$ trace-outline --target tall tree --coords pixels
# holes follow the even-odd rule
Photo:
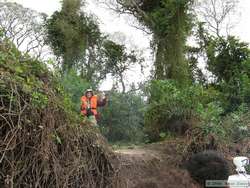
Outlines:
[[[187,35],[191,27],[191,20],[190,11],[193,0],[144,0],[111,0],[115,6],[116,10],[122,13],[127,13],[131,14],[136,17],[140,24],[150,30],[153,34],[153,39],[152,43],[156,52],[155,67],[155,75],[156,79],[174,79],[183,82],[187,80],[188,76],[188,68],[187,63],[184,56],[184,47],[186,40]]]
[[[67,72],[71,69],[76,69],[80,76],[84,79],[94,87],[97,87],[100,81],[106,77],[105,66],[103,60],[102,45],[105,38],[100,31],[98,23],[95,18],[91,15],[86,15],[81,9],[85,4],[80,0],[62,0],[62,8],[60,12],[56,11],[47,21],[46,28],[47,26],[47,40],[48,44],[53,48],[54,53],[62,63],[62,72]]]
[[[85,79],[90,83],[92,83],[92,85],[98,85],[101,80],[105,79],[106,75],[105,68],[105,63],[103,60],[103,54],[102,50],[103,46],[103,42],[104,42],[106,37],[101,33],[97,20],[92,16],[87,16],[86,19],[85,25],[86,31],[85,29],[86,46],[84,50],[83,56],[81,58],[77,66],[77,67],[80,71],[80,73],[81,77]]]
[[[62,3],[62,10],[53,14],[51,18],[48,19],[46,24],[48,32],[47,40],[57,57],[62,60],[62,69],[64,73],[72,69],[77,69],[77,73],[82,78],[92,85],[92,87],[97,88],[99,83],[106,78],[107,74],[110,74],[122,83],[123,90],[125,93],[125,88],[124,73],[134,64],[138,62],[141,58],[136,59],[136,52],[132,51],[128,52],[124,45],[120,45],[108,40],[106,36],[101,33],[97,19],[92,15],[87,15],[82,11],[80,9],[83,4],[80,0],[64,0]]]
[[[62,7],[61,11],[57,11],[53,14],[51,18],[48,19],[46,24],[47,28],[47,40],[48,44],[53,48],[54,54],[62,59],[62,67],[63,71],[69,70],[71,68],[76,64],[83,55],[85,51],[86,47],[87,40],[86,33],[87,28],[86,27],[87,18],[84,13],[80,11],[82,4],[82,0],[62,0]]]

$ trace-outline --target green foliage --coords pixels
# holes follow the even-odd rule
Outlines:
[[[157,80],[152,82],[149,87],[148,91],[150,95],[150,104],[147,111],[149,113],[147,117],[150,122],[154,124],[158,121],[160,117],[164,116],[163,122],[173,119],[187,119],[191,117],[194,112],[193,110],[199,102],[199,98],[201,97],[202,93],[202,88],[198,86],[194,86],[182,88],[177,85],[176,82],[172,81]],[[157,121],[154,123],[152,122]]]
[[[0,150],[1,159],[0,172],[0,187],[4,187],[10,174],[15,174],[12,178],[12,187],[54,187],[54,185],[61,187],[72,185],[72,187],[79,185],[89,185],[92,187],[109,187],[112,183],[108,179],[114,179],[115,170],[111,168],[113,163],[113,155],[100,135],[92,128],[88,126],[80,127],[80,122],[76,117],[76,113],[72,112],[70,105],[70,100],[63,90],[57,77],[47,70],[43,63],[24,57],[17,52],[14,46],[6,42],[0,44],[0,53],[4,56],[4,60],[0,60],[0,101],[1,105],[0,110],[0,140],[1,144],[4,148]],[[105,174],[93,173],[92,172],[105,172]],[[53,171],[57,168],[62,170],[59,170]],[[27,89],[23,88],[30,87]]]
[[[235,111],[243,103],[248,103],[249,99],[249,81],[250,63],[249,58],[250,52],[248,48],[248,44],[243,42],[232,36],[228,36],[227,38],[217,37],[217,38],[208,33],[204,28],[204,23],[198,23],[196,35],[197,39],[198,47],[194,48],[187,48],[190,64],[190,68],[193,74],[193,80],[201,83],[207,86],[212,85],[217,91],[221,92],[220,101],[222,106],[225,110],[225,114]],[[212,76],[212,79],[209,79],[208,75],[203,75],[197,67],[199,61],[199,57],[202,57],[207,60],[206,64],[209,71]]]
[[[225,130],[227,136],[227,140],[231,141],[235,143],[239,142],[246,138],[250,136],[250,131],[249,127],[250,119],[249,109],[246,104],[242,104],[238,109],[238,110],[231,113],[226,116],[223,121],[223,127]]]
[[[80,109],[81,102],[80,101],[81,96],[83,95],[85,90],[90,87],[90,84],[85,80],[80,77],[75,70],[71,69],[68,73],[69,74],[64,74],[61,79],[61,83],[64,89],[68,94],[73,104],[73,110],[74,110],[79,113]]]
[[[46,25],[47,31],[47,42],[52,48],[56,56],[60,59],[62,59],[62,70],[64,73],[73,69],[77,69],[80,77],[97,88],[101,81],[105,79],[108,73],[111,75],[122,83],[123,89],[125,85],[123,77],[124,72],[134,64],[138,62],[134,51],[128,52],[124,45],[120,45],[106,39],[107,37],[101,33],[97,19],[92,15],[88,15],[80,9],[81,7],[81,0],[64,0],[62,3],[62,10],[53,14],[51,18],[47,19]]]
[[[142,59],[141,59],[135,55],[137,54],[133,50],[127,53],[128,49],[126,49],[125,45],[116,44],[115,42],[108,40],[106,40],[103,45],[104,47],[103,51],[106,61],[106,73],[111,73],[112,76],[117,79],[117,83],[121,83],[122,85],[122,91],[124,94],[126,87],[125,89],[125,84],[124,79],[126,71],[130,69],[136,63],[141,63]]]
[[[236,79],[242,71],[244,67],[244,62],[249,59],[250,52],[248,48],[248,44],[241,42],[233,37],[230,36],[226,39],[221,38],[211,41],[207,49],[208,53],[208,69],[215,75],[219,82],[220,81],[224,81],[228,83],[232,80]]]
[[[43,108],[47,107],[48,101],[48,97],[45,95],[41,93],[37,92],[33,92],[31,95],[31,99],[32,105],[33,105],[38,108]]]
[[[248,104],[250,104],[250,79],[249,75],[248,75],[244,73],[240,75],[240,88],[241,86],[240,91],[240,97],[242,102]],[[250,60],[247,61],[249,61],[248,64],[250,64]]]
[[[25,96],[25,100],[29,107],[29,109],[34,109],[34,111],[42,110],[47,109],[50,105],[54,105],[60,110],[64,113],[68,115],[68,121],[73,120],[73,121],[77,120],[77,116],[72,110],[72,103],[69,97],[62,88],[58,78],[53,75],[47,68],[45,64],[33,59],[26,55],[25,56],[11,43],[7,41],[0,44],[0,64],[0,77],[3,82],[0,82],[1,94],[4,93],[8,96],[11,96],[10,100],[13,102],[13,107],[16,107],[18,110],[18,105],[17,101],[20,100],[19,96],[17,95],[12,96],[11,92],[21,90],[23,96]]]
[[[249,75],[250,69],[249,70],[250,63],[249,58],[250,52],[246,43],[241,42],[233,37],[229,37],[226,39],[220,39],[216,40],[209,45],[208,52],[208,67],[211,72],[216,76],[218,84],[218,89],[224,93],[224,105],[226,109],[226,112],[231,112],[237,109],[242,103],[246,103],[249,99],[249,86],[250,82],[249,78],[250,74]]]
[[[143,112],[145,104],[140,94],[132,93],[120,93],[115,91],[111,91],[109,95],[109,100],[107,106],[100,111],[101,115],[100,122],[98,123],[101,127],[101,131],[106,137],[110,142],[124,142],[126,143],[131,142],[135,143],[138,142],[142,142],[144,137],[143,128]]]
[[[162,0],[158,5],[149,11],[148,14],[150,22],[146,22],[154,34],[154,43],[157,47],[156,60],[155,64],[156,66],[156,79],[174,79],[180,82],[185,83],[189,77],[187,62],[185,61],[184,52],[184,47],[186,38],[192,26],[191,21],[190,7],[191,7],[192,1],[188,0],[176,1],[166,0]]]
[[[197,54],[201,53],[199,52],[201,51],[199,47],[187,46],[186,47],[186,52],[188,64],[190,77],[192,82],[194,83],[198,83],[204,85],[205,85],[207,81],[206,77],[208,76],[206,74],[205,76],[203,72],[199,67],[199,57],[201,56],[197,55]]]
[[[48,70],[46,69],[46,65],[36,60],[34,60],[27,56],[26,57],[22,55],[20,51],[12,44],[6,41],[0,45],[0,63],[1,69],[5,72],[14,73],[10,79],[13,80],[18,80],[18,81],[23,84],[21,86],[27,93],[33,91],[38,91],[39,93],[39,88],[43,85],[45,84],[41,82],[46,80],[44,79],[50,79],[50,76]]]
[[[145,120],[146,132],[149,137],[149,141],[161,140],[168,137],[172,120],[182,121],[195,119],[199,120],[195,126],[199,126],[203,135],[213,135],[222,140],[235,140],[235,137],[241,138],[249,135],[247,126],[246,128],[247,121],[239,120],[239,116],[242,120],[243,114],[246,115],[246,108],[242,108],[247,105],[242,106],[241,110],[233,113],[224,120],[225,111],[223,102],[224,98],[223,93],[221,93],[211,86],[206,89],[199,85],[194,85],[183,87],[177,84],[173,81],[168,81],[156,80],[151,82],[148,89],[149,95],[149,100],[150,104],[146,107]],[[248,117],[248,115],[244,118]]]
[[[197,111],[201,121],[201,125],[200,126],[202,131],[204,135],[215,135],[220,138],[222,139],[225,138],[226,134],[223,126],[222,125],[222,119],[221,115],[223,114],[224,110],[220,105],[215,102],[210,102],[212,103],[209,103],[204,106],[201,103],[198,107]]]
[[[46,24],[47,30],[47,43],[51,46],[53,50],[55,55],[63,58],[63,70],[71,69],[84,54],[87,44],[87,35],[86,33],[89,29],[87,24],[89,19],[82,13],[80,13],[81,4],[81,0],[63,0],[62,3],[62,9],[60,12],[56,11],[52,16],[52,17],[48,19]]]
[[[154,137],[164,131],[168,130],[168,123],[172,120],[188,120],[197,115],[197,109],[200,104],[200,102],[204,100],[203,98],[206,94],[203,89],[203,88],[197,85],[182,87],[174,81],[155,80],[151,82],[148,88],[149,100],[150,104],[147,107],[145,115],[145,124],[148,134],[157,134],[152,136]]]
[[[135,2],[124,0],[117,0],[116,2],[122,6],[122,8],[129,12],[137,18],[141,25],[151,31],[153,34],[152,46],[155,51],[156,59],[154,63],[155,69],[155,75],[156,79],[174,79],[184,84],[189,78],[187,62],[185,61],[184,52],[184,46],[188,35],[192,26],[192,21],[193,17],[191,8],[194,0],[180,0],[176,1],[172,0],[158,0],[156,1],[146,0]]]
[[[111,74],[115,75],[115,72],[121,73],[129,67],[130,63],[135,63],[137,59],[136,55],[131,52],[130,54],[126,52],[126,47],[123,45],[116,44],[115,42],[108,40],[107,39],[104,43],[104,53],[106,58],[107,56],[108,61],[107,65],[109,69],[114,73]]]
[[[188,85],[183,87],[182,85],[178,84],[174,81],[168,80],[169,81],[161,80],[154,80],[148,87],[149,104],[146,109],[145,117],[145,121],[146,131],[149,136],[149,140],[156,140],[161,138],[161,134],[166,133],[172,132],[176,130],[180,130],[176,126],[183,126],[184,129],[191,128],[189,124],[183,124],[180,122],[188,122],[194,120],[198,121],[196,125],[200,125],[205,135],[212,134],[223,136],[226,134],[222,126],[222,117],[224,110],[221,104],[221,99],[222,93],[218,92],[215,88],[211,86],[206,88],[198,84]],[[174,130],[172,126],[175,126]]]

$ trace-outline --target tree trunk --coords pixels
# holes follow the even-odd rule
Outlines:
[[[154,35],[157,47],[155,65],[155,75],[156,79],[173,79],[180,83],[186,82],[188,79],[188,68],[187,61],[185,61],[184,50],[184,46],[186,41],[185,24],[185,16],[184,9],[178,8],[176,11],[176,15],[171,19],[169,25],[169,29],[163,37]]]
[[[157,42],[157,47],[155,63],[154,62],[155,70],[155,78],[161,80],[166,79],[166,73],[163,71],[165,70],[164,67],[165,57],[164,42],[166,41],[160,40],[158,41]]]
[[[122,93],[125,93],[126,89],[125,83],[123,77],[122,73],[120,73],[119,77],[120,75],[120,79],[122,86]]]

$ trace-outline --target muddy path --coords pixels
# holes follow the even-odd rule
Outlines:
[[[187,171],[180,167],[181,161],[183,160],[182,153],[182,149],[184,148],[184,144],[182,140],[175,140],[171,141],[167,141],[134,148],[132,149],[124,149],[116,150],[115,152],[120,160],[121,175],[124,182],[124,187],[131,188],[197,188],[199,187],[190,177]]]

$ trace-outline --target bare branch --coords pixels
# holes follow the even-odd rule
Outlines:
[[[229,35],[230,31],[233,27],[233,23],[232,22],[231,17],[236,15],[236,10],[238,2],[238,0],[201,0],[197,8],[197,12],[198,16],[200,16],[202,21],[204,20],[206,23],[207,29],[218,37],[222,37],[224,35]]]
[[[20,5],[15,3],[5,2],[0,2],[0,29],[3,30],[4,38],[5,38],[13,42],[17,47],[17,48],[25,53],[30,53],[29,55],[36,57],[41,57],[43,52],[43,48],[49,48],[44,44],[45,31],[42,25],[43,25],[42,18],[45,16],[41,14],[29,9],[25,8]]]
[[[139,20],[143,20],[153,27],[155,23],[153,21],[147,14],[147,13],[140,8],[138,1],[134,0],[108,0],[110,1],[96,0],[100,3],[103,4],[109,9],[119,14],[119,15],[124,14],[130,15],[138,19]],[[147,34],[152,34],[152,32],[148,29],[140,24],[138,21],[137,25],[131,25],[131,26],[144,32]]]

